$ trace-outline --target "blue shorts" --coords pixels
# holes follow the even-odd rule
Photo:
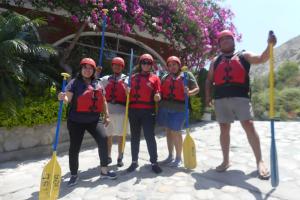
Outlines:
[[[157,121],[158,125],[168,128],[174,131],[181,131],[183,128],[184,130],[185,117],[185,113],[183,112],[178,112],[174,111],[164,108],[159,108],[157,116]]]

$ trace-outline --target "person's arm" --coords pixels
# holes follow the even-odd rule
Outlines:
[[[67,104],[71,102],[73,97],[73,89],[75,80],[74,79],[70,81],[65,88],[65,92],[60,92],[58,95],[58,100],[63,100],[64,103]]]
[[[189,87],[187,91],[188,96],[193,96],[197,94],[198,92],[199,94],[199,87],[196,80],[195,76],[190,72],[189,74],[188,72],[189,78]]]
[[[212,97],[211,96],[211,90],[213,81],[214,71],[214,63],[216,59],[215,59],[211,62],[210,66],[207,76],[205,83],[205,100],[206,106],[210,106],[211,104]]]
[[[160,94],[161,90],[161,86],[160,88],[161,84],[160,80],[157,76],[157,80],[155,82],[155,89],[154,87],[155,90],[154,101],[157,102],[161,100],[161,95]]]
[[[106,127],[110,121],[109,112],[107,102],[104,94],[103,97],[103,111],[104,115],[103,122]]]
[[[253,53],[249,52],[247,52],[243,53],[245,59],[251,64],[258,64],[265,63],[269,58],[269,50],[270,46],[269,44],[271,43],[275,46],[277,41],[276,36],[273,34],[269,34],[268,41],[268,43],[267,48],[263,51],[261,55],[257,55]]]

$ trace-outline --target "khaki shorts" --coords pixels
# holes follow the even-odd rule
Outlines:
[[[215,106],[216,120],[220,123],[230,123],[234,122],[234,120],[244,121],[253,119],[254,114],[253,113],[252,106],[250,101],[248,98],[238,97],[229,97],[231,98],[226,98],[216,99],[215,102]]]

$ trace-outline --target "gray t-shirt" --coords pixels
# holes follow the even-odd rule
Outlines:
[[[161,108],[164,108],[176,111],[177,112],[184,112],[185,108],[185,105],[182,103],[175,101],[161,100],[159,104],[160,109]],[[187,72],[187,81],[189,90],[191,90],[197,87],[198,87],[198,85],[196,79],[192,73],[191,72]],[[165,75],[162,79],[162,85],[165,77],[166,78],[167,75]],[[183,76],[183,73],[181,73],[180,76]]]

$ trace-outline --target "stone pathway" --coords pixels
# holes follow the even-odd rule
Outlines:
[[[221,161],[221,152],[219,142],[219,129],[216,122],[206,124],[202,123],[194,124],[192,130],[192,136],[196,142],[198,165],[195,170],[190,171],[183,168],[175,169],[163,165],[163,172],[158,176],[152,173],[148,160],[149,158],[144,139],[141,143],[139,166],[137,171],[129,174],[124,171],[130,165],[130,142],[126,144],[124,167],[116,169],[116,159],[114,159],[111,168],[118,172],[118,180],[99,180],[99,174],[97,148],[83,150],[80,155],[80,180],[77,186],[71,188],[65,187],[69,177],[68,166],[68,155],[59,153],[58,160],[62,169],[62,179],[60,195],[61,200],[113,200],[117,199],[144,200],[182,200],[203,199],[226,200],[240,199],[245,200],[274,200],[278,199],[291,200],[299,199],[298,194],[300,187],[300,122],[275,122],[279,165],[280,183],[276,189],[271,187],[270,181],[262,181],[257,178],[255,160],[245,134],[239,123],[232,124],[230,157],[233,165],[227,172],[217,173],[214,169]],[[8,162],[0,164],[0,200],[11,200],[38,199],[38,195],[41,173],[45,165],[50,160],[50,154],[49,157],[37,160],[29,160],[25,162]],[[256,122],[255,125],[260,135],[264,160],[269,164],[270,150],[270,122]],[[157,140],[160,160],[166,158],[167,152],[165,137],[158,135]],[[113,145],[113,159],[116,157],[117,146]]]

